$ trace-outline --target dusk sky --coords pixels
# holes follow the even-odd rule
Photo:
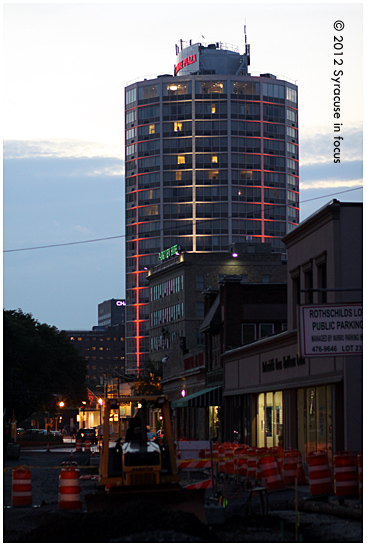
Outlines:
[[[3,16],[3,305],[5,309],[21,309],[39,321],[64,329],[88,329],[97,324],[97,305],[103,300],[125,297],[124,231],[124,86],[134,80],[154,77],[159,74],[172,74],[175,62],[175,46],[180,40],[198,42],[221,42],[237,46],[242,54],[244,47],[244,24],[251,49],[250,72],[254,75],[267,72],[297,83],[299,91],[300,171],[300,215],[303,220],[334,198],[344,201],[362,201],[362,137],[363,81],[362,42],[363,26],[362,3],[215,3],[134,3],[99,4],[79,3],[4,3]],[[334,125],[341,122],[340,163],[334,163]],[[333,99],[336,86],[340,86],[340,120],[333,117]],[[342,21],[345,29],[335,30],[333,24]],[[344,72],[332,82],[336,70]],[[337,36],[342,48],[334,48]],[[342,61],[342,66],[336,66],[333,61]]]

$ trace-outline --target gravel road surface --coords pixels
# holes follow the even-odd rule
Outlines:
[[[244,489],[233,479],[217,485],[228,500],[224,524],[205,525],[193,514],[163,510],[145,499],[130,504],[122,510],[117,508],[107,512],[87,513],[84,496],[97,490],[97,481],[90,479],[80,481],[82,510],[58,510],[59,477],[63,461],[70,459],[70,452],[59,453],[54,447],[49,453],[44,450],[36,452],[22,450],[18,461],[4,459],[4,497],[3,542],[8,543],[50,542],[55,543],[120,542],[168,542],[172,543],[209,542],[243,542],[248,543],[295,542],[296,532],[296,515],[294,509],[294,493],[291,489],[269,494],[269,514],[260,515],[260,504],[258,498],[252,503],[250,515],[245,516],[243,509]],[[353,518],[348,515],[342,518],[329,514],[300,512],[297,532],[299,540],[305,542],[363,542],[362,527],[362,504],[356,499],[349,503],[354,510]],[[32,507],[11,507],[12,468],[25,465],[30,468],[32,485]],[[90,453],[73,453],[73,460],[78,462],[81,475],[92,475],[98,472],[97,467],[91,464]],[[301,502],[306,492],[305,486],[298,494]],[[200,480],[209,476],[194,475]],[[187,475],[183,475],[183,484],[187,483]]]

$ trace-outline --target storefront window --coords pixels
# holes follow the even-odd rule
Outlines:
[[[257,447],[271,447],[282,446],[283,442],[283,409],[282,392],[270,392],[266,393],[258,394],[258,410],[257,433]]]
[[[306,389],[299,389],[297,392],[297,408],[298,414],[297,418],[298,428],[298,447],[305,458],[310,452],[324,450],[330,455],[332,454],[332,386],[320,386]]]
[[[209,437],[210,439],[219,440],[220,430],[220,407],[216,406],[209,406]]]

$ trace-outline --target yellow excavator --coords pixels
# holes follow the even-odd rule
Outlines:
[[[190,490],[180,487],[181,478],[177,470],[175,446],[168,397],[164,395],[147,395],[145,396],[124,396],[112,399],[108,398],[104,400],[103,436],[100,455],[99,478],[99,490],[85,496],[88,511],[103,510],[130,502],[134,499],[142,498],[154,500],[163,508],[172,510],[177,509],[194,513],[205,523],[204,500],[204,490]],[[131,419],[124,441],[120,438],[115,442],[110,441],[110,417],[111,409],[119,408],[121,404],[135,403],[136,411]],[[163,420],[164,437],[157,442],[148,439],[147,431],[148,407],[158,408]]]

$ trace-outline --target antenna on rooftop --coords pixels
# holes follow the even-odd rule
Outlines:
[[[247,37],[246,22],[246,18],[245,21],[244,29],[245,41],[245,52],[246,66],[247,68],[250,64],[250,46],[251,45],[247,44]]]

